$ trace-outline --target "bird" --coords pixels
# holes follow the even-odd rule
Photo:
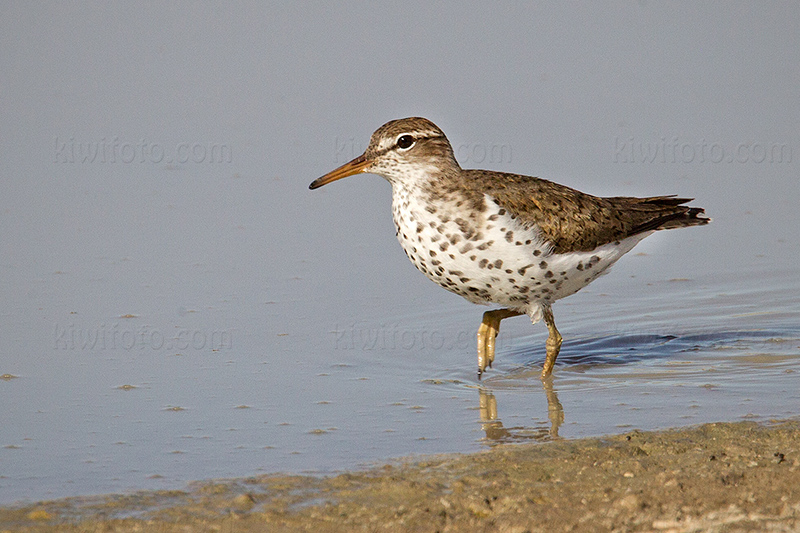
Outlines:
[[[597,197],[539,177],[484,170],[462,169],[444,132],[430,120],[418,116],[389,121],[374,132],[363,154],[313,181],[308,187],[313,190],[340,179],[360,173],[371,173],[385,178],[392,186],[392,214],[398,240],[413,265],[432,281],[471,302],[496,307],[484,313],[477,332],[478,380],[494,362],[496,340],[502,319],[526,314],[534,325],[543,319],[548,329],[541,379],[550,377],[563,342],[552,313],[553,303],[580,290],[603,274],[641,240],[659,230],[697,226],[710,223],[703,208],[685,205],[694,199],[674,195],[647,197]]]

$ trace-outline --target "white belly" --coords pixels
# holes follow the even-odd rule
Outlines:
[[[555,255],[536,227],[523,227],[487,195],[485,210],[468,220],[463,209],[443,202],[436,205],[434,214],[404,191],[395,191],[393,198],[393,213],[399,241],[412,263],[432,281],[474,303],[493,304],[522,311],[536,321],[541,317],[541,304],[548,304],[576,292],[598,277],[649,233],[634,236],[617,243],[606,244],[591,251]]]

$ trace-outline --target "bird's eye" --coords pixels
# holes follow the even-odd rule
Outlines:
[[[416,142],[413,136],[406,134],[400,136],[397,140],[397,146],[401,149],[406,150],[412,147]]]

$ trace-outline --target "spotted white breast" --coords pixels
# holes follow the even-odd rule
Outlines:
[[[616,261],[652,232],[641,233],[623,240],[601,246],[593,250],[555,254],[536,226],[523,226],[488,195],[484,197],[485,207],[482,211],[470,211],[472,218],[465,218],[463,208],[454,201],[421,196],[418,190],[411,190],[395,182],[393,186],[393,215],[399,242],[414,265],[432,281],[474,303],[499,305],[524,312],[535,322],[541,318],[541,306],[575,293],[602,274]]]

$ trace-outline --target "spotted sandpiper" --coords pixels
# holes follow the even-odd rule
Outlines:
[[[478,378],[492,365],[501,319],[526,313],[534,324],[543,318],[549,331],[542,379],[551,374],[563,340],[557,329],[550,305],[588,285],[643,239],[658,230],[707,224],[703,209],[684,205],[692,199],[669,196],[646,197],[598,197],[540,178],[500,172],[462,169],[455,159],[453,150],[443,131],[426,118],[412,117],[388,122],[375,131],[364,154],[310,183],[310,190],[360,172],[380,175],[392,184],[392,211],[398,240],[412,263],[432,281],[472,302],[501,306],[485,312],[477,334]]]

